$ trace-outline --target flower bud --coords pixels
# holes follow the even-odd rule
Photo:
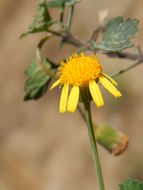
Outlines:
[[[119,155],[123,153],[126,149],[128,145],[129,141],[128,136],[121,132],[116,130],[113,128],[107,125],[97,126],[94,125],[94,129],[96,140],[97,138],[98,143],[105,147],[108,151],[115,155]]]

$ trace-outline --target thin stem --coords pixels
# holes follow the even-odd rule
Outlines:
[[[69,14],[67,22],[67,30],[70,31],[70,29],[72,21],[73,14],[74,8],[73,4],[72,6],[70,6]]]
[[[141,60],[140,60],[129,66],[124,69],[121,70],[111,75],[112,78],[113,76],[113,78],[118,76],[130,70],[139,65],[143,62],[142,58]]]
[[[46,41],[50,38],[52,37],[52,35],[48,35],[46,36],[40,40],[40,41],[37,46],[36,55],[39,63],[41,67],[46,74],[52,78],[58,79],[57,78],[55,72],[53,72],[53,70],[47,68],[43,62],[42,58],[41,57],[41,49],[43,45],[45,42]]]
[[[64,27],[64,22],[63,24],[64,16],[64,10],[61,10],[60,19],[61,28],[63,29]]]
[[[95,42],[97,40],[99,33],[102,29],[102,27],[100,25],[93,33],[91,37],[91,41],[92,40]]]
[[[72,34],[67,31],[68,32],[62,31],[56,31],[49,29],[48,28],[48,32],[54,35],[59,37],[64,38],[66,39],[66,43],[68,43],[74,45],[76,47],[87,47],[87,45],[82,42],[78,39],[73,36]]]
[[[60,23],[63,23],[64,13],[64,11],[62,9],[60,16]]]
[[[114,52],[111,53],[111,52],[107,53],[103,53],[105,54],[109,57],[114,58],[126,59],[131,60],[138,60],[140,57],[140,55],[132,53],[124,52],[119,52],[121,53],[116,52],[112,53]]]
[[[93,157],[94,162],[96,169],[98,180],[99,188],[100,190],[104,190],[104,184],[102,174],[100,163],[99,156],[96,143],[94,132],[93,127],[91,113],[90,106],[90,102],[84,102],[84,105],[86,114],[86,118],[88,130],[90,140],[91,146]]]

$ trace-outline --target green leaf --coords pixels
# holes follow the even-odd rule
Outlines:
[[[46,0],[40,0],[40,1],[37,8],[38,14],[38,16],[37,21],[41,22],[45,22],[51,20],[51,16],[50,15],[46,4]]]
[[[119,185],[120,189],[121,190],[143,190],[143,182],[139,182],[138,180],[127,179],[129,180],[127,180],[122,184]]]
[[[33,99],[37,100],[39,98],[44,95],[47,90],[49,84],[51,80],[51,78],[43,71],[38,62],[37,58],[36,57],[32,64],[28,67],[25,73],[27,75],[27,79],[26,81],[24,91],[25,89],[25,95],[24,99],[25,101]],[[43,59],[43,62],[48,69],[51,68],[52,70],[52,67],[50,63],[49,63],[47,59]]]
[[[59,8],[63,9],[67,6],[72,6],[81,1],[79,0],[53,0],[48,2],[48,7],[52,8],[57,7],[61,7]]]
[[[40,1],[37,8],[37,15],[29,27],[27,32],[22,34],[21,37],[27,36],[28,34],[33,33],[42,32],[47,31],[50,26],[56,23],[56,21],[52,20],[46,4],[46,0],[40,0]]]
[[[107,22],[103,36],[103,37],[100,43],[95,43],[93,40],[91,43],[91,47],[96,49],[100,49],[104,51],[111,52],[119,52],[127,48],[129,48],[133,46],[133,43],[129,40],[134,36],[135,36],[138,31],[138,27],[139,21],[136,19],[132,19],[128,18],[124,22],[123,17],[117,17],[117,18],[110,20]]]

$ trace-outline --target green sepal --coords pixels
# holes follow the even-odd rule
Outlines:
[[[80,94],[79,101],[83,103],[84,102],[88,102],[92,101],[92,98],[88,87],[80,87]]]

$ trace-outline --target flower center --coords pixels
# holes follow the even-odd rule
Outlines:
[[[66,62],[62,62],[61,65],[58,70],[57,75],[59,76],[61,84],[70,84],[73,86],[87,86],[90,80],[97,79],[101,73],[102,69],[101,65],[99,63],[99,59],[98,61],[97,55],[85,56],[84,53],[79,54],[81,55],[75,54],[67,59]]]

